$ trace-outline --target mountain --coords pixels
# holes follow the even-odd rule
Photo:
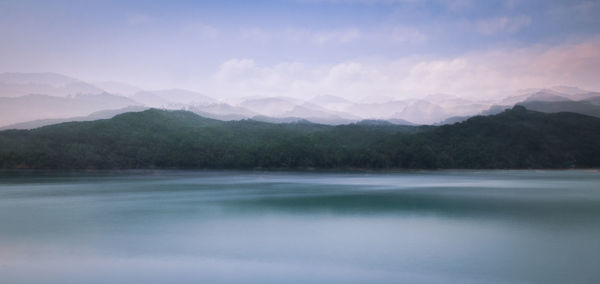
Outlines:
[[[130,98],[143,104],[150,107],[169,108],[179,108],[190,105],[204,105],[217,103],[217,100],[200,93],[181,89],[165,89],[167,90],[144,91],[138,92],[133,95]]]
[[[0,97],[0,125],[7,125],[41,119],[61,119],[67,117],[85,116],[97,111],[112,109],[118,109],[130,106],[138,105],[138,103],[128,98],[104,93],[100,94],[91,94],[60,97],[45,95],[29,95],[18,97],[4,98]]]
[[[589,98],[582,100],[582,101],[595,105],[600,105],[600,96],[596,96],[594,97]]]
[[[348,104],[352,103],[351,101],[346,99],[342,97],[331,95],[320,95],[314,97],[309,100],[308,101],[308,102],[316,104]]]
[[[570,97],[573,100],[579,101],[583,100],[587,100],[596,98],[600,97],[600,92],[586,92],[588,93],[583,93],[574,95]]]
[[[281,117],[300,117],[313,122],[317,123],[333,125],[346,124],[360,119],[360,117],[337,111],[333,111],[319,106],[314,104],[308,103],[304,103],[301,105],[295,105],[292,109],[281,114]]]
[[[383,119],[398,118],[393,116],[401,111],[416,100],[392,100],[387,102],[381,103],[356,103],[349,106],[344,109],[345,112],[353,114],[360,117],[367,118]]]
[[[535,92],[523,94],[521,95],[513,96],[506,98],[499,102],[499,105],[503,105],[510,106],[523,102],[528,101],[566,101],[571,100],[564,94],[558,93],[554,91],[548,90],[540,90]]]
[[[424,100],[421,100],[414,102],[407,106],[401,111],[397,113],[392,117],[399,118],[420,123],[427,124],[432,124],[441,120],[449,116],[445,109],[436,104],[434,104]]]
[[[440,122],[433,124],[436,125],[444,125],[453,124],[457,123],[462,122],[472,117],[473,116],[454,116],[443,120]]]
[[[265,98],[252,98],[244,100],[238,104],[239,106],[250,110],[254,112],[262,115],[276,117],[280,117],[289,116],[284,114],[293,110],[299,103],[299,102],[287,98],[271,97],[267,97]]]
[[[433,124],[438,126],[443,125],[454,124],[460,122],[466,121],[468,119],[472,117],[479,116],[484,116],[495,115],[503,112],[507,110],[512,108],[514,106],[493,105],[488,108],[478,113],[473,115],[461,116],[452,116],[441,121]]]
[[[598,105],[600,105],[600,93],[596,92],[592,92],[573,87],[563,86],[559,86],[546,89],[529,90],[519,95],[506,98],[486,111],[479,113],[485,115],[493,114],[516,105],[520,105],[532,110],[549,113],[566,112],[571,112],[598,117]]]
[[[95,82],[94,85],[106,91],[106,92],[114,94],[128,97],[142,91],[142,89],[138,87],[124,83],[112,81],[105,81],[101,82]]]
[[[541,112],[549,113],[570,112],[587,115],[591,116],[600,117],[600,105],[592,103],[594,101],[587,101],[527,101],[517,104],[527,108],[528,109]]]
[[[434,150],[432,154],[437,155],[436,165],[453,168],[553,168],[582,167],[597,167],[600,163],[600,119],[575,113],[555,113],[549,114],[527,110],[524,106],[517,106],[513,108],[493,116],[477,116],[460,123],[438,127],[432,131],[424,134],[427,138],[425,143]]]
[[[313,123],[309,121],[302,118],[296,117],[271,117],[260,115],[258,115],[251,118],[252,120],[260,122],[264,122],[277,124],[288,123]]]
[[[275,123],[295,123],[304,122],[325,125],[340,125],[347,124],[355,122],[354,120],[350,120],[334,116],[328,117],[307,117],[289,116],[273,117],[261,115],[258,115],[251,117],[252,120],[264,122]]]
[[[138,106],[130,106],[124,108],[108,110],[103,110],[92,113],[86,116],[72,117],[68,118],[48,119],[44,119],[36,120],[13,124],[8,126],[0,127],[0,130],[15,129],[31,129],[38,128],[43,126],[75,121],[89,121],[101,119],[108,119],[113,117],[116,115],[128,112],[138,112],[147,109],[146,107]]]
[[[358,125],[362,125],[381,126],[388,126],[393,125],[393,123],[389,121],[385,120],[369,119],[364,119],[366,120],[361,120],[354,123],[354,124]]]
[[[570,99],[564,96],[548,92],[541,91],[530,95],[526,98],[525,102],[532,101],[552,102],[569,101],[570,101]]]
[[[396,119],[389,119],[385,120],[388,121],[392,123],[393,124],[398,125],[415,126],[420,125],[403,119],[394,118]]]
[[[486,110],[485,110],[478,114],[485,116],[498,114],[507,110],[508,109],[512,108],[513,106],[494,105],[493,105]]]
[[[313,105],[317,105],[327,109],[340,112],[344,112],[344,111],[355,103],[344,98],[338,96],[328,95],[322,95],[316,96],[306,102]]]
[[[432,95],[425,96],[422,100],[429,102],[434,103],[443,108],[448,112],[459,114],[470,114],[475,113],[481,111],[486,108],[488,104],[460,97],[454,95],[444,94],[430,94]]]
[[[384,120],[403,125],[450,124],[465,120],[475,115],[485,115],[494,114],[518,104],[544,112],[568,111],[591,115],[595,115],[595,109],[587,104],[599,105],[600,93],[567,86],[524,90],[514,95],[494,102],[468,98],[442,93],[432,94],[418,98],[402,99],[374,94],[363,97],[362,101],[356,101],[333,95],[319,95],[305,100],[287,97],[241,97],[219,100],[197,92],[179,89],[171,89],[147,91],[125,83],[115,82],[99,82],[91,84],[75,78],[55,73],[1,73],[0,79],[0,126],[24,122],[32,122],[17,127],[30,127],[76,118],[80,119],[93,112],[105,109],[117,109],[135,105],[158,108],[188,110],[205,117],[223,120],[238,120],[252,118],[274,122],[286,122],[300,120],[305,120],[321,124],[336,125],[345,124],[366,120]],[[85,95],[103,96],[101,100],[83,99]],[[537,102],[553,102],[558,104],[542,104]],[[50,96],[65,99],[48,98]],[[13,97],[17,100],[5,100]]]
[[[173,105],[174,103],[171,101],[158,94],[151,92],[142,91],[137,93],[136,93],[130,97],[132,99],[142,104],[150,107],[165,108]]]
[[[374,95],[370,95],[362,98],[357,101],[360,104],[381,104],[393,101],[396,101],[397,99],[391,96],[381,95]]]
[[[519,95],[507,97],[496,103],[499,105],[509,105],[511,106],[521,102],[530,101],[578,101],[600,96],[600,92],[594,92],[580,89],[575,87],[563,86],[557,86],[552,88],[523,90]]]
[[[360,117],[346,113],[326,108],[310,101],[322,100],[325,98],[329,101],[341,101],[333,96],[328,97],[318,97],[306,102],[285,98],[270,97],[264,98],[257,98],[245,100],[239,103],[239,106],[259,114],[257,117],[262,120],[273,122],[287,122],[302,119],[321,124],[327,124],[331,125],[346,124],[360,119]]]
[[[225,103],[214,103],[216,104],[200,105],[195,105],[187,107],[186,109],[195,113],[201,116],[216,119],[227,121],[232,120],[238,120],[243,119],[250,118],[258,114],[242,107],[237,106],[233,106]]]
[[[105,91],[93,85],[74,78],[59,74],[53,73],[0,73],[0,97],[16,97],[33,94],[39,94],[57,96],[65,96],[83,94],[100,94],[105,92]]]
[[[552,92],[560,93],[569,96],[577,95],[582,94],[589,93],[589,91],[581,89],[581,88],[570,86],[556,86],[546,89]]]
[[[556,86],[549,89],[552,90],[550,91],[556,92],[565,96],[571,100],[577,100],[575,101],[583,100],[594,97],[600,96],[600,92],[594,92],[586,90],[581,89],[576,87],[568,86]]]
[[[409,123],[399,123],[402,124],[430,124],[438,122],[450,116],[467,115],[471,115],[476,114],[488,107],[488,105],[461,98],[454,96],[441,94],[427,96],[422,99],[392,100],[387,102],[379,103],[354,103],[347,105],[343,108],[339,108],[345,113],[350,113],[361,118],[366,118],[381,119],[390,121],[395,120],[402,120]]]
[[[600,119],[572,113],[549,114],[531,111],[518,106],[499,114],[490,116],[478,116],[453,125],[420,127],[400,126],[383,123],[374,123],[328,126],[304,122],[276,124],[247,120],[226,122],[202,117],[187,111],[150,110],[120,114],[110,119],[81,122],[70,122],[28,130],[12,130],[0,131],[0,168],[81,169],[104,168],[283,168],[287,169],[312,168],[560,168],[600,166]]]

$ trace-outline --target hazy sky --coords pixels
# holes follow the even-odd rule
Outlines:
[[[369,0],[207,1],[62,1],[0,0],[0,72],[55,72],[90,81],[120,81],[151,89],[177,87],[200,91],[215,97],[262,95],[280,95],[306,97],[324,94],[338,95],[356,99],[374,96],[414,97],[434,93],[446,93],[475,98],[490,98],[525,88],[571,85],[600,91],[600,1],[512,0],[487,1]]]

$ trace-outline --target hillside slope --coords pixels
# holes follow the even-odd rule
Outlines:
[[[600,119],[572,113],[548,114],[530,111],[521,106],[496,115],[475,117],[460,123],[437,127],[416,127],[392,125],[355,124],[338,126],[328,126],[303,122],[283,124],[276,124],[247,120],[226,122],[202,117],[187,111],[150,110],[122,114],[110,119],[85,122],[71,122],[28,130],[9,130],[0,132],[0,168],[78,169],[109,168],[284,168],[288,169],[311,168],[559,168],[600,166]]]
[[[517,104],[525,107],[525,108],[536,111],[548,113],[569,112],[577,113],[591,116],[600,117],[600,105],[593,103],[599,100],[597,97],[588,100],[576,101],[554,101],[550,102],[544,101],[528,101]]]

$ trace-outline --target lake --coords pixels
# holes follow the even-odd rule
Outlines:
[[[384,283],[600,283],[600,175],[599,171],[564,171],[420,171],[398,172],[247,172],[225,171],[110,171],[72,172],[0,171],[0,283]]]

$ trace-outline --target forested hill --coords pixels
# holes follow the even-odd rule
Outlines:
[[[499,115],[475,117],[461,123],[437,127],[421,127],[390,125],[356,124],[337,126],[329,126],[307,123],[276,124],[247,120],[227,122],[204,118],[187,111],[168,111],[153,109],[141,112],[126,113],[107,120],[63,123],[30,130],[8,130],[0,132],[0,168],[71,169],[146,168],[177,168],[252,169],[261,168],[284,169],[326,168],[330,169],[361,168],[558,168],[600,167],[600,119],[571,113],[548,114],[530,111],[518,106]]]

